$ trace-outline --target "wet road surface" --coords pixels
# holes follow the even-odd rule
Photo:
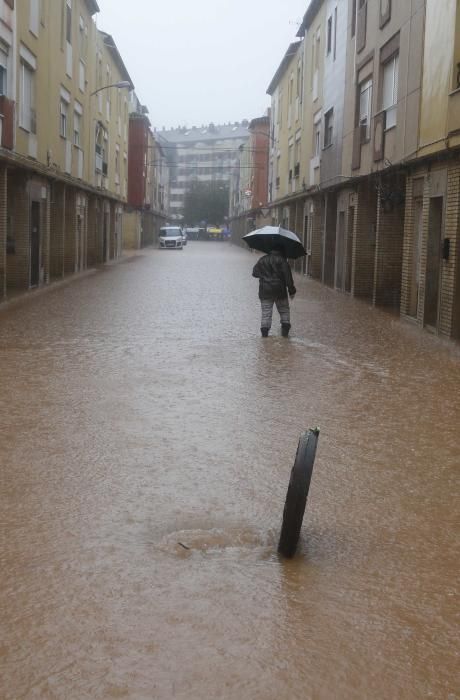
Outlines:
[[[292,311],[293,337],[260,339],[257,282],[249,275],[257,257],[225,243],[190,243],[184,251],[148,251],[80,280],[0,311],[1,405],[1,481],[0,698],[87,699],[364,700],[459,699],[458,594],[458,513],[460,349],[308,280],[300,280]],[[322,428],[299,555],[292,561],[279,560],[276,549],[284,499],[299,434],[315,424]]]

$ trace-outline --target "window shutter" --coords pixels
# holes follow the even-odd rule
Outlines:
[[[365,3],[359,8],[357,16],[356,46],[356,49],[358,53],[364,49],[366,44],[367,15],[367,2],[363,2]]]

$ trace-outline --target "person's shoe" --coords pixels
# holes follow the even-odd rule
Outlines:
[[[269,329],[267,328],[261,328],[261,333],[262,337],[268,337],[269,333]]]
[[[288,337],[291,326],[291,324],[287,323],[283,323],[281,324],[281,328],[282,336],[284,337]]]

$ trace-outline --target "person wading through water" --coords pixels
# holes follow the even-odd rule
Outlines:
[[[276,304],[280,318],[283,337],[288,337],[291,326],[290,321],[290,310],[288,296],[292,299],[296,293],[291,270],[281,243],[275,243],[270,253],[260,258],[254,267],[252,275],[259,280],[259,298],[261,302],[261,331],[262,337],[267,337],[272,323],[273,304]]]

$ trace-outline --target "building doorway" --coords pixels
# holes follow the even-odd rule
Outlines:
[[[430,199],[429,220],[427,248],[426,278],[425,283],[425,293],[424,324],[434,329],[438,328],[440,298],[441,279],[441,241],[443,225],[443,197],[435,197]]]
[[[346,272],[346,242],[345,211],[339,211],[338,215],[337,226],[336,255],[335,287],[341,291],[344,291]]]
[[[30,287],[35,287],[39,285],[40,277],[40,203],[37,201],[31,201],[30,218]]]
[[[104,264],[107,261],[108,247],[109,223],[109,214],[106,210],[103,213],[103,248],[102,255]]]
[[[303,246],[307,253],[303,260],[304,260],[304,269],[303,271],[304,275],[310,275],[311,259],[311,238],[310,217],[306,213],[303,218]]]
[[[418,312],[419,291],[420,281],[420,259],[422,235],[423,213],[423,199],[417,198],[414,202],[414,226],[413,237],[410,256],[410,278],[409,295],[408,314],[410,317],[417,318]]]
[[[83,229],[82,222],[82,216],[78,212],[77,216],[76,239],[76,271],[81,271],[82,267],[82,233]]]
[[[353,249],[353,238],[354,224],[355,208],[351,206],[348,208],[347,227],[346,253],[344,291],[351,294],[352,282],[352,271]]]
[[[323,283],[331,287],[335,286],[334,285],[335,263],[336,253],[337,223],[337,197],[335,193],[329,193],[326,199],[326,218],[324,231],[323,248]]]

